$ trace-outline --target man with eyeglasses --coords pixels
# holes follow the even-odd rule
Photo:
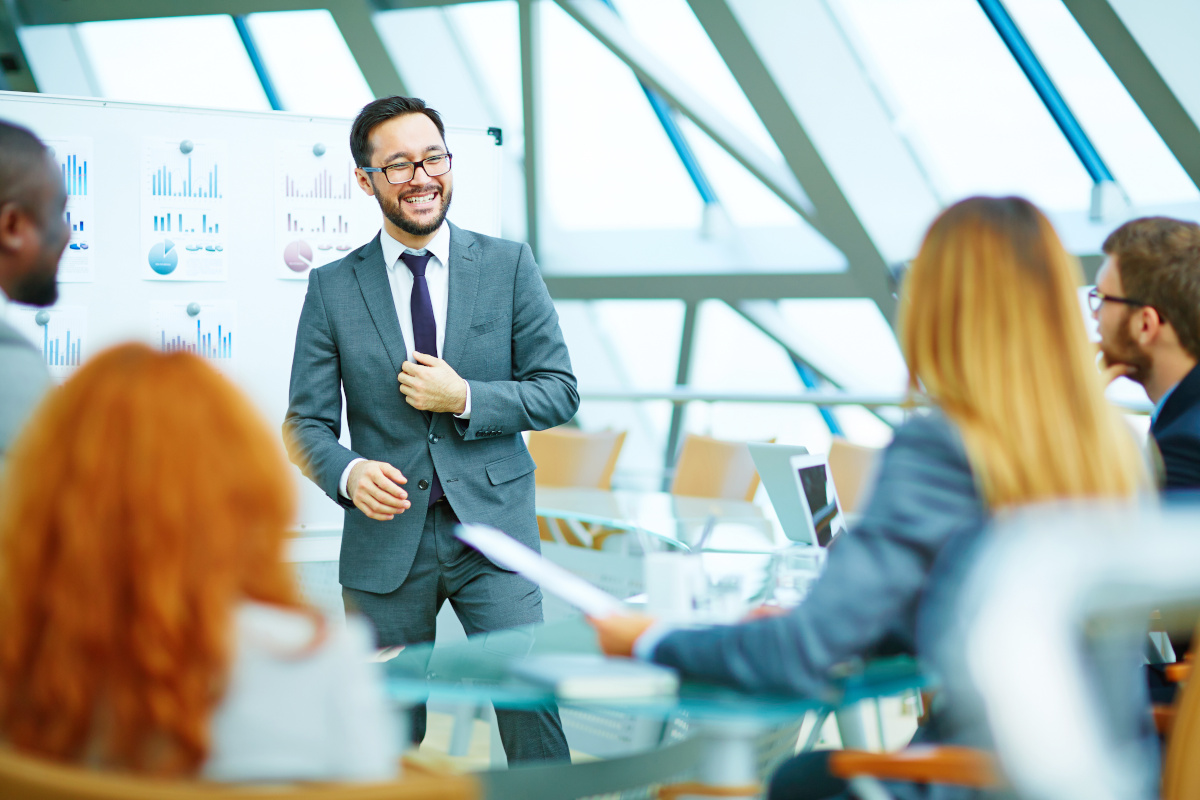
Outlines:
[[[1163,217],[1149,217],[1129,221],[1111,233],[1102,245],[1106,260],[1089,295],[1089,303],[1098,327],[1107,376],[1111,379],[1124,375],[1141,384],[1155,407],[1151,417],[1151,433],[1162,458],[1166,489],[1200,489],[1200,370],[1196,369],[1200,354],[1200,224]]]
[[[367,104],[353,123],[350,140],[359,187],[378,201],[384,219],[380,235],[340,261],[312,271],[299,324],[284,433],[292,460],[345,510],[339,577],[347,609],[361,611],[373,622],[381,649],[433,641],[439,608],[449,600],[468,635],[543,621],[540,589],[522,578],[498,567],[454,537],[459,520],[491,524],[536,550],[540,546],[534,501],[534,464],[520,434],[568,422],[579,406],[576,384],[554,306],[528,246],[463,230],[446,220],[453,189],[452,160],[440,115],[417,98],[389,97]],[[556,708],[551,705],[535,711],[496,710],[501,737],[509,761],[570,759]],[[413,714],[414,742],[424,738],[427,716],[422,705]],[[343,391],[353,447],[340,445]]]

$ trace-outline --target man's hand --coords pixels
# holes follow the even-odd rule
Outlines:
[[[459,414],[465,411],[467,386],[465,382],[443,359],[414,351],[414,357],[418,363],[404,362],[398,378],[400,392],[405,395],[407,403],[418,410]]]
[[[618,656],[631,657],[635,641],[649,628],[654,624],[655,619],[648,616],[632,614],[628,615],[617,614],[601,618],[587,617],[588,621],[597,631],[600,646],[605,654]]]
[[[399,469],[385,462],[365,460],[358,463],[352,468],[347,480],[347,493],[356,507],[371,519],[386,521],[408,509],[410,504],[406,490],[400,487],[408,481]]]
[[[1133,374],[1134,368],[1130,365],[1117,362],[1109,364],[1106,357],[1103,352],[1097,353],[1096,363],[1101,372],[1102,383],[1106,387],[1119,377],[1126,377]]]

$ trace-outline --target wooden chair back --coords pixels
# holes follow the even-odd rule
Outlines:
[[[759,484],[759,477],[748,447],[744,442],[725,441],[704,436],[689,434],[685,439],[677,461],[670,492],[676,495],[752,501]]]
[[[252,786],[223,784],[189,780],[167,780],[96,771],[22,755],[6,748],[0,748],[0,796],[6,800],[477,800],[483,795],[478,781],[470,776],[426,773],[407,775],[400,781],[369,784],[309,784]]]
[[[1189,671],[1188,679],[1177,696],[1168,737],[1162,777],[1162,796],[1164,800],[1191,800],[1200,796],[1200,730],[1200,680],[1192,679]],[[1200,627],[1196,627],[1192,642],[1200,642]]]
[[[880,453],[879,449],[855,444],[841,438],[835,437],[829,450],[828,459],[830,471],[843,511],[850,513],[858,510],[872,479],[877,461]]]
[[[613,474],[627,432],[608,430],[592,433],[564,427],[559,427],[530,433],[527,446],[538,468],[535,474],[535,485],[547,487],[569,487],[610,489]]]

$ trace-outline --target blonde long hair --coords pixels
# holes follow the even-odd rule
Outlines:
[[[1076,260],[1066,252],[1050,223],[1034,205],[1020,198],[974,197],[950,206],[932,223],[907,278],[900,309],[900,339],[910,372],[910,391],[924,391],[958,426],[987,504],[993,508],[1071,497],[1129,496],[1148,485],[1143,459],[1128,427],[1106,399],[1085,330],[1077,294],[1083,276]]]

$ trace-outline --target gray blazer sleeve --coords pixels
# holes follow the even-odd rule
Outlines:
[[[873,492],[861,522],[836,540],[830,548],[825,569],[803,603],[787,615],[738,625],[676,632],[665,637],[652,653],[655,661],[678,669],[685,678],[731,685],[744,690],[819,697],[828,687],[831,667],[869,653],[887,635],[914,640],[917,604],[928,574],[941,546],[961,529],[984,524],[985,512],[957,432],[941,414],[914,418],[897,430],[893,443],[885,450]]]
[[[283,426],[284,440],[291,460],[300,466],[303,473],[340,505],[351,505],[338,493],[338,482],[346,466],[359,455],[340,444],[342,413],[341,372],[339,355],[326,312],[319,271],[313,269],[309,276],[309,285],[299,320],[289,391],[290,402]]]
[[[579,397],[568,351],[559,326],[557,313],[528,244],[521,244],[514,284],[512,339],[512,381],[469,381],[472,404],[470,420],[454,419],[457,430],[467,441],[478,437],[479,432],[498,431],[509,434],[530,430],[542,430],[565,423],[573,417],[579,405]]]
[[[5,459],[14,440],[20,433],[29,417],[53,383],[40,353],[18,333],[5,324],[0,323],[0,374],[4,377],[0,384],[0,464]]]

